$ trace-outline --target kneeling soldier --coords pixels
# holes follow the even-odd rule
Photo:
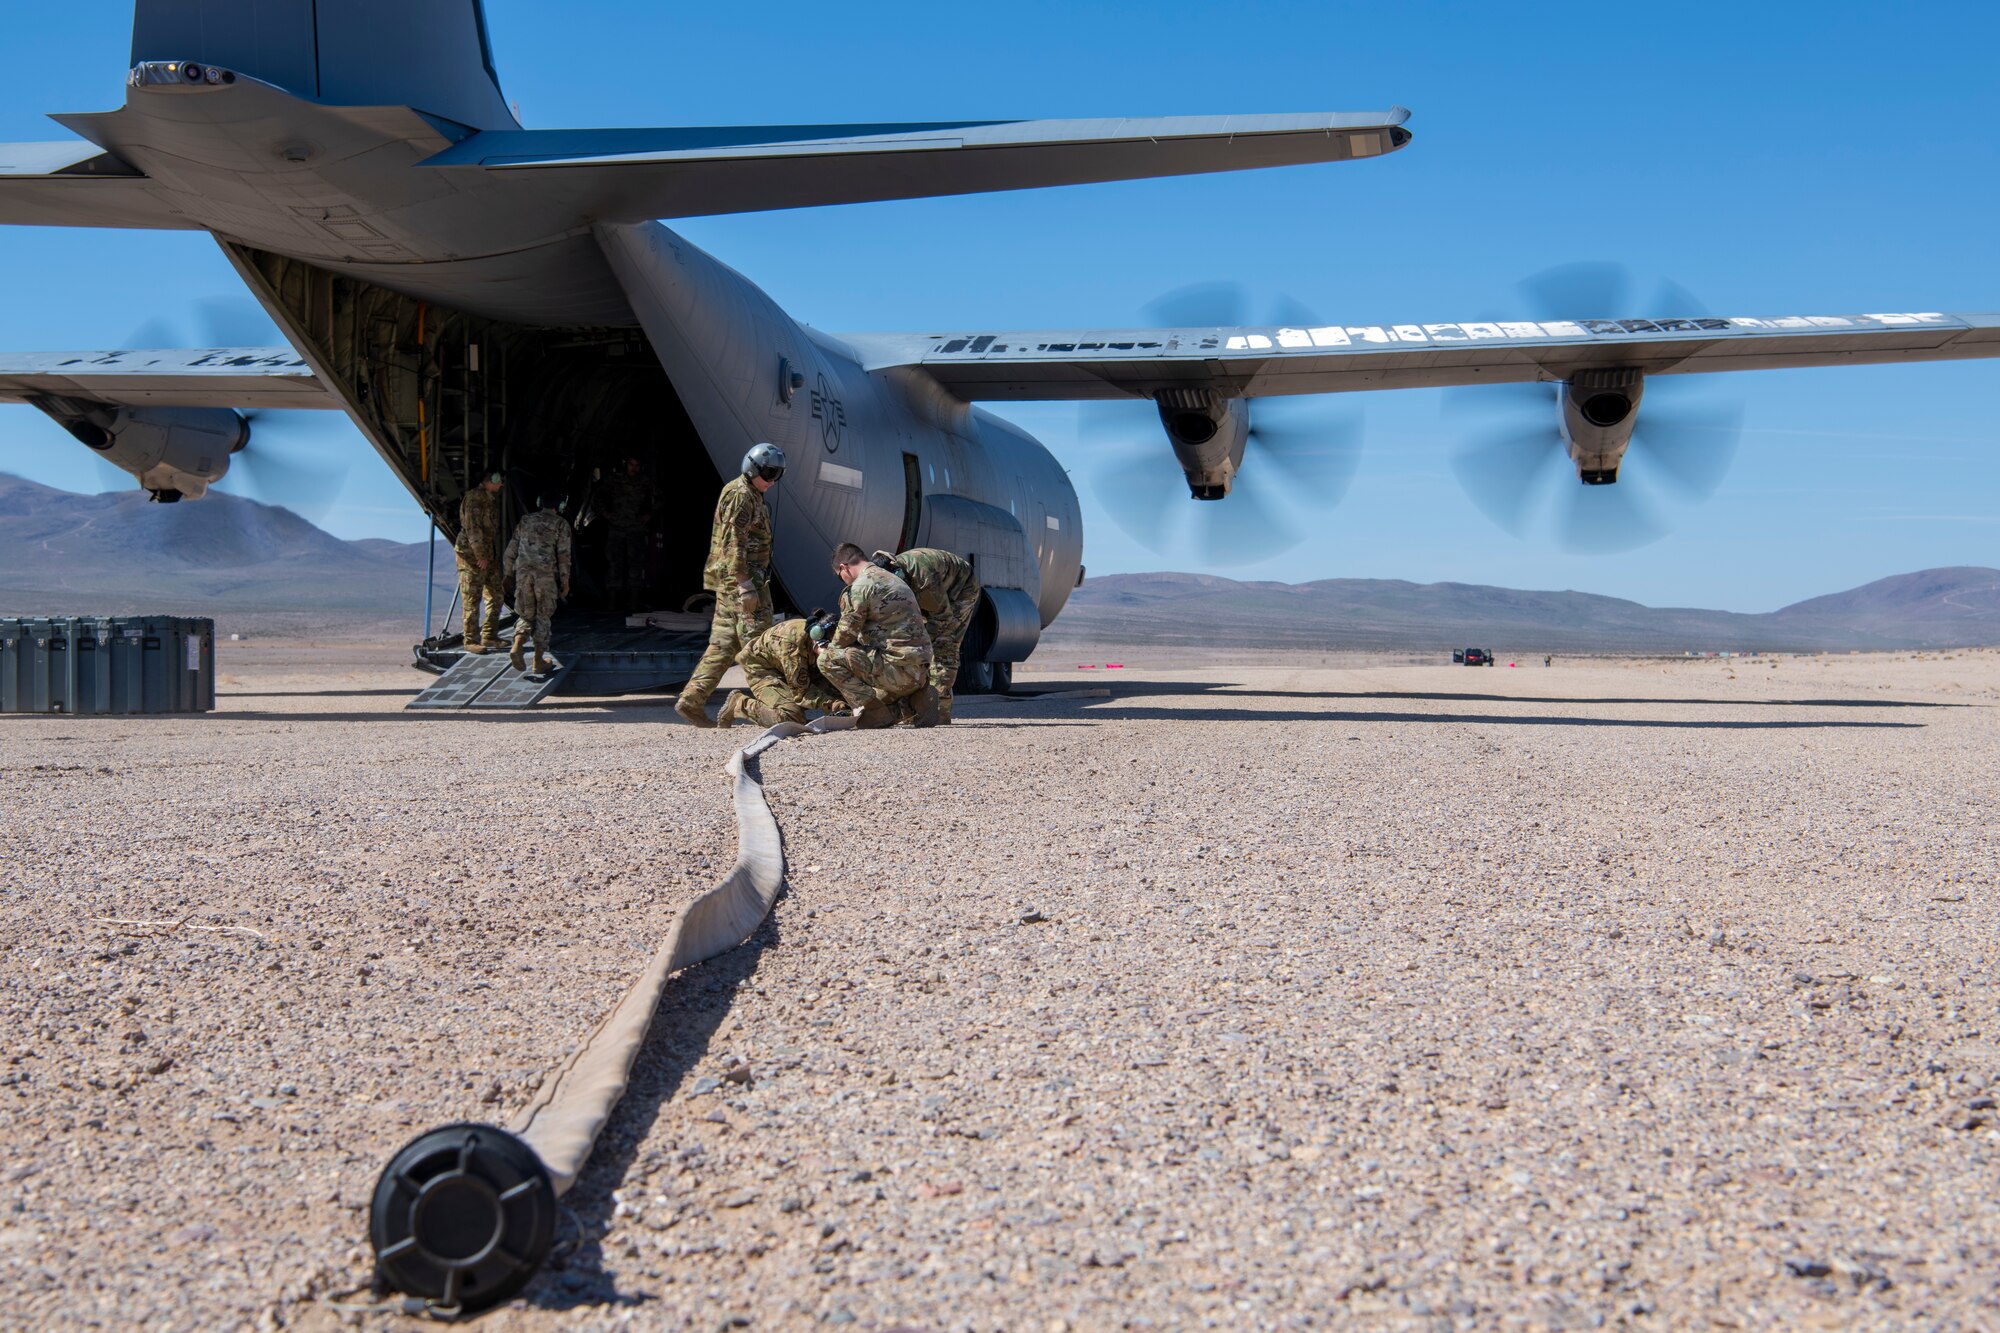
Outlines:
[[[833,568],[846,586],[839,621],[827,646],[818,652],[818,668],[856,711],[858,728],[869,729],[892,726],[905,706],[918,727],[937,725],[938,697],[930,685],[931,649],[916,597],[901,579],[873,564],[855,543],[842,543],[833,554]]]
[[[537,511],[521,520],[505,550],[505,571],[514,581],[513,603],[517,618],[509,661],[515,670],[524,671],[524,646],[531,635],[535,646],[533,674],[545,674],[552,668],[545,655],[552,651],[552,620],[559,598],[569,597],[573,533],[551,500],[543,499]]]
[[[819,646],[831,636],[835,618],[817,609],[810,618],[788,620],[752,638],[737,658],[748,680],[748,691],[732,694],[716,718],[716,726],[727,728],[740,718],[768,728],[782,722],[804,723],[808,708],[827,713],[844,712],[847,705],[829,680],[817,669],[816,656]]]
[[[951,552],[935,548],[916,548],[894,554],[877,550],[872,562],[901,578],[912,590],[922,611],[933,657],[929,681],[939,697],[939,721],[950,723],[953,685],[959,668],[962,642],[980,601],[981,587],[970,561]]]

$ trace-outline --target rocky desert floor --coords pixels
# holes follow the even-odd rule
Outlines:
[[[673,979],[629,1094],[572,1194],[551,1268],[484,1327],[906,1330],[1691,1328],[1992,1329],[2000,1326],[2000,652],[1468,668],[1272,658],[1232,663],[1069,649],[1017,677],[1023,692],[1108,688],[1108,696],[970,702],[954,727],[788,740],[761,764],[789,849],[789,888],[749,944]],[[459,717],[399,712],[422,680],[386,645],[224,644],[218,711],[182,718],[0,717],[0,1327],[30,1329],[416,1328],[368,1293],[367,1204],[376,1174],[400,1144],[435,1123],[507,1119],[621,993],[681,906],[724,874],[736,846],[722,763],[750,734],[690,729],[658,698],[556,701],[530,715]]]

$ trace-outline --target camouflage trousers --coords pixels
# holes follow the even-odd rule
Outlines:
[[[628,530],[612,529],[608,534],[606,549],[608,591],[621,604],[635,598],[647,579],[650,560],[650,534],[638,529]]]
[[[746,663],[747,695],[738,706],[743,716],[760,726],[769,727],[782,722],[805,723],[807,709],[831,713],[846,711],[846,703],[836,692],[814,681],[802,695],[794,691],[781,673],[767,667]]]
[[[876,702],[892,704],[922,690],[929,680],[931,664],[928,652],[903,649],[872,649],[860,647],[828,647],[820,653],[817,664],[820,671],[856,711]]]
[[[736,612],[731,597],[719,597],[712,622],[709,643],[692,676],[678,697],[704,706],[725,673],[736,661],[744,646],[758,634],[771,627],[772,619],[767,588],[760,588],[757,612],[748,616]]]
[[[972,618],[978,607],[978,589],[975,584],[973,596],[966,602],[949,606],[935,617],[926,615],[926,627],[932,649],[932,663],[929,680],[939,697],[941,716],[949,720],[953,687],[960,665],[961,649]]]
[[[545,571],[517,569],[515,577],[516,644],[522,643],[525,634],[539,657],[552,653],[552,619],[558,604],[558,581],[554,574]]]
[[[502,576],[498,561],[489,561],[486,569],[479,569],[466,556],[458,555],[457,566],[463,616],[463,634],[467,644],[480,640],[490,644],[498,639],[498,627],[503,597]],[[482,599],[486,605],[482,627],[481,614]]]

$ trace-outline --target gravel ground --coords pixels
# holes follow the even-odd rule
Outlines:
[[[574,1193],[560,1263],[484,1328],[877,1329],[2000,1328],[2000,1011],[1991,982],[2000,958],[2000,653],[1530,666],[1187,665],[1154,652],[1119,672],[1073,670],[1070,655],[1018,678],[1029,689],[1108,684],[1110,698],[978,702],[952,727],[787,741],[762,766],[791,857],[791,887],[754,943],[675,979],[631,1092]],[[224,644],[221,709],[202,719],[1,718],[0,1327],[416,1327],[398,1316],[342,1314],[320,1301],[366,1282],[365,1207],[375,1173],[399,1144],[432,1123],[505,1119],[619,994],[680,905],[721,877],[735,846],[721,762],[748,735],[688,729],[662,700],[563,701],[532,716],[453,718],[397,712],[420,681],[386,647]]]

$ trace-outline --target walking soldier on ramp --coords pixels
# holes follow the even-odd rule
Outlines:
[[[516,670],[524,671],[524,645],[531,635],[535,646],[533,674],[540,675],[552,670],[546,655],[552,651],[552,620],[559,598],[569,597],[573,538],[569,525],[550,500],[543,499],[537,511],[519,522],[505,552],[505,570],[515,583],[513,602],[517,617],[509,661]]]
[[[846,711],[847,704],[829,680],[817,669],[816,656],[820,645],[830,637],[835,623],[833,617],[817,609],[810,618],[788,620],[756,636],[743,649],[738,659],[748,679],[748,691],[731,695],[715,721],[722,728],[744,719],[767,728],[782,722],[804,723],[807,709],[829,713]]]
[[[769,572],[773,538],[765,494],[785,472],[785,456],[777,446],[760,442],[744,456],[740,476],[724,486],[716,507],[704,584],[716,597],[708,647],[676,702],[675,712],[700,728],[714,725],[706,715],[706,702],[745,644],[772,624]]]
[[[833,554],[833,568],[847,588],[842,600],[842,612],[829,643],[818,653],[818,668],[856,711],[858,728],[869,729],[891,726],[905,713],[919,728],[938,724],[938,697],[930,685],[931,648],[916,597],[901,579],[869,561],[857,544],[842,543]]]
[[[953,685],[959,668],[961,645],[980,600],[981,586],[970,562],[957,554],[937,548],[916,548],[893,554],[877,550],[872,562],[901,578],[910,587],[921,608],[933,655],[930,682],[939,699],[939,721],[950,723]]]
[[[458,571],[463,615],[463,641],[466,652],[483,653],[497,645],[503,594],[499,536],[501,523],[498,497],[503,485],[502,473],[492,472],[462,497],[459,512],[460,526],[454,549]],[[481,602],[486,604],[482,627]]]

